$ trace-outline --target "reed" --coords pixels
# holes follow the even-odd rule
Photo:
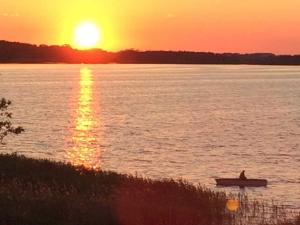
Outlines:
[[[231,212],[231,224],[234,225],[291,225],[295,224],[296,225],[300,225],[300,215],[298,210],[293,210],[283,205],[276,204],[272,201],[266,202],[268,201],[249,200],[246,194],[241,194],[237,196],[232,196],[232,198],[235,198],[239,204],[238,208],[235,212]]]
[[[297,221],[281,220],[281,209],[274,207],[271,216],[265,211],[265,206],[258,202],[251,202],[244,196],[240,196],[239,200],[240,206],[234,213],[226,209],[227,200],[232,197],[222,192],[214,192],[200,185],[195,186],[183,180],[154,180],[128,175],[120,174],[113,172],[97,170],[92,170],[82,167],[77,167],[67,164],[45,160],[32,159],[14,154],[10,155],[0,155],[0,224],[11,225],[23,224],[30,225],[80,225],[166,225],[226,225],[261,224],[265,225],[272,224],[288,225],[292,224],[299,225],[299,216]],[[276,215],[277,219],[273,219],[272,215]]]

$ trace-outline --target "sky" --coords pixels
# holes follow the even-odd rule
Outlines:
[[[249,53],[258,52],[270,52],[278,54],[300,54],[300,0],[294,0],[178,0],[174,1],[168,0],[53,0],[0,0],[0,40],[5,40],[39,44],[69,44],[75,47],[74,40],[74,31],[77,25],[84,21],[90,21],[98,26],[101,31],[102,41],[98,43],[97,47],[112,51],[116,51],[124,49],[155,50],[176,50]]]

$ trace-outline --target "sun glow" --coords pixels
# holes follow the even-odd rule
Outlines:
[[[101,34],[99,29],[94,23],[90,22],[83,22],[76,27],[75,32],[74,34],[76,47],[83,49],[86,49],[94,47],[99,43],[101,42]]]

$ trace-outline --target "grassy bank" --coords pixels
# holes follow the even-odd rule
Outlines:
[[[109,172],[89,170],[82,167],[75,167],[67,164],[26,158],[22,156],[12,155],[0,155],[0,224],[11,225],[21,224],[28,225],[53,225],[57,224],[66,225],[165,225],[209,225],[238,224],[241,217],[226,210],[226,204],[228,197],[223,193],[216,193],[200,186],[194,186],[184,181],[164,180],[151,180]],[[275,222],[279,224],[279,220],[271,220]]]

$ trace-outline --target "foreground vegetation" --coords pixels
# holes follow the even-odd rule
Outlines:
[[[244,200],[240,200],[242,210],[232,213],[225,209],[228,197],[223,193],[213,192],[200,186],[194,186],[184,181],[164,180],[152,180],[109,172],[91,170],[81,167],[76,167],[62,163],[31,159],[13,154],[14,155],[0,155],[0,224],[11,225],[22,224],[31,225],[91,225],[95,224],[100,225],[206,225],[241,224],[249,219],[249,212],[253,214],[253,210],[248,212],[244,209],[254,206]],[[257,224],[300,224],[299,221],[289,221],[275,218],[271,220],[255,220]],[[264,216],[259,212],[259,208],[256,204],[256,218]]]

